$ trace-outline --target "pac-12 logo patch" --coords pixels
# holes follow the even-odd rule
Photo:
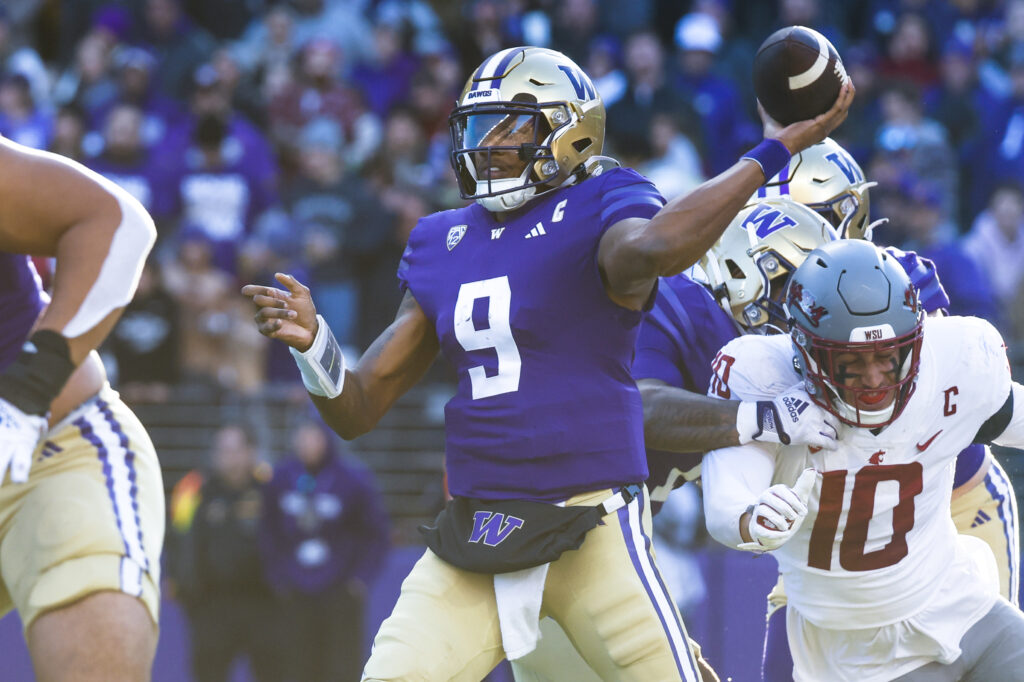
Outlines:
[[[451,227],[448,233],[446,242],[448,250],[451,251],[461,240],[467,229],[467,225],[457,225],[452,227]]]

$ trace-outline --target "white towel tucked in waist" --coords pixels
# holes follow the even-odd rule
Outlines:
[[[494,575],[494,586],[504,651],[509,661],[521,658],[534,650],[540,637],[539,621],[545,582],[550,563],[538,566],[518,571]]]

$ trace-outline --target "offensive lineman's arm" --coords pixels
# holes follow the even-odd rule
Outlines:
[[[813,403],[799,384],[782,393],[759,400],[725,400],[697,394],[656,379],[648,378],[637,381],[644,407],[644,434],[647,447],[665,451],[682,453],[701,452],[741,445],[756,441],[768,443],[801,444],[832,450],[836,448],[837,422],[830,414]],[[793,401],[804,406],[802,410],[789,409]]]
[[[311,393],[311,398],[327,424],[345,439],[352,439],[372,429],[395,401],[422,377],[440,351],[433,325],[408,289],[400,305],[394,322],[377,338],[352,369],[342,369],[341,392],[333,399]],[[309,350],[322,330],[308,288],[289,275],[279,274],[274,276],[288,291],[257,285],[245,285],[241,292],[252,299],[257,311],[255,318],[260,332],[267,337],[280,340],[301,353]]]
[[[631,218],[620,221],[607,230],[600,241],[598,258],[610,298],[625,307],[639,311],[647,300],[657,277],[676,274],[695,263],[715,242],[728,224],[767,178],[758,162],[745,157],[728,169],[690,192],[668,203],[652,219]],[[852,82],[847,82],[830,110],[812,120],[798,122],[783,128],[762,112],[765,125],[765,137],[780,141],[790,153],[794,154],[823,139],[845,119],[855,91]]]
[[[16,359],[0,373],[0,483],[9,473],[12,483],[27,481],[34,451],[46,429],[52,405],[91,351],[103,341],[131,299],[156,233],[151,218],[137,201],[105,179],[75,163],[54,154],[32,150],[0,138],[0,252],[57,257],[52,299]]]
[[[156,236],[152,220],[139,203],[111,183],[81,166],[59,156],[26,148],[0,138],[0,250],[31,255],[57,257],[52,301],[38,322],[36,331],[49,330],[65,338],[72,366],[77,366],[106,336],[133,295],[143,265]]]
[[[644,434],[647,447],[673,452],[705,452],[716,449],[741,445],[737,426],[737,414],[739,401],[729,401],[712,398],[677,387],[657,379],[647,378],[637,380],[644,406]]]

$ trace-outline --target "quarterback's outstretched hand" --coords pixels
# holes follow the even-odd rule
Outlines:
[[[788,445],[806,445],[829,450],[837,449],[838,421],[833,415],[812,402],[802,385],[797,384],[772,400],[740,402],[737,413],[737,429],[740,445],[755,441]]]
[[[278,272],[274,278],[284,286],[286,290],[259,285],[246,285],[240,290],[243,295],[251,298],[257,310],[255,318],[260,333],[270,338],[279,340],[300,351],[306,351],[312,344],[318,329],[316,310],[308,288],[290,275]]]
[[[6,400],[0,398],[0,483],[2,483],[9,468],[11,482],[22,483],[28,480],[29,472],[35,450],[47,429],[47,420],[45,416],[27,414]]]
[[[774,550],[783,544],[798,531],[808,511],[806,506],[818,473],[813,469],[805,469],[792,488],[783,484],[776,484],[764,491],[751,512],[747,530],[752,540],[738,545],[738,549],[759,552]]]
[[[784,127],[768,115],[759,101],[758,108],[764,126],[764,137],[777,139],[784,144],[791,154],[795,154],[824,139],[846,119],[856,91],[852,81],[848,80],[840,90],[836,100],[829,110],[811,120],[799,121]]]

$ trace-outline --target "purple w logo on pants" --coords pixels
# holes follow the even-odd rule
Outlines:
[[[490,546],[496,546],[506,539],[513,531],[523,526],[524,520],[520,518],[503,514],[486,511],[477,511],[474,515],[474,527],[469,539],[469,543],[477,543],[483,540],[484,544]]]

